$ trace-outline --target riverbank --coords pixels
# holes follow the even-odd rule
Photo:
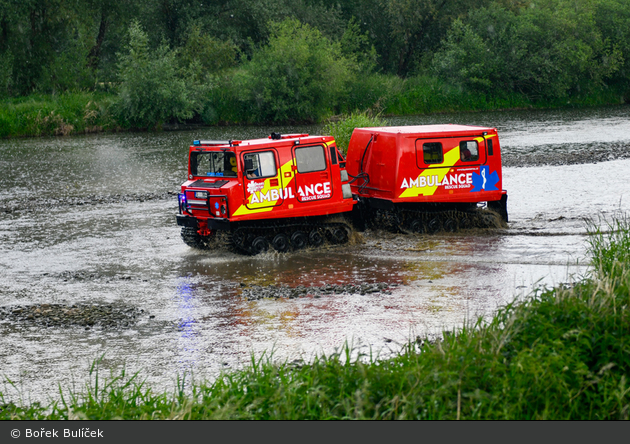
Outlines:
[[[98,362],[92,367],[90,384],[82,391],[70,392],[63,388],[63,401],[44,406],[38,404],[22,406],[16,401],[0,397],[0,419],[381,419],[627,419],[630,415],[630,389],[627,377],[630,370],[630,266],[630,220],[625,218],[601,229],[592,226],[588,242],[593,269],[589,277],[574,284],[539,290],[524,302],[507,304],[487,323],[479,321],[458,331],[445,332],[442,340],[430,342],[420,338],[410,343],[393,359],[379,360],[372,356],[355,356],[349,347],[329,356],[317,358],[314,363],[252,361],[251,367],[242,371],[225,374],[213,382],[193,382],[192,397],[183,380],[173,393],[156,393],[142,383],[142,375],[121,374],[108,379],[98,372]]]
[[[107,93],[78,92],[55,95],[33,95],[19,98],[7,99],[0,102],[0,138],[16,137],[63,136],[118,130],[119,127],[109,112],[115,96]]]
[[[136,128],[116,117],[115,106],[117,96],[110,92],[77,92],[54,95],[34,95],[0,101],[0,138],[51,136],[63,136],[101,132],[138,131],[185,128],[203,126],[257,124],[246,112],[244,105],[236,100],[228,100],[224,97],[209,97],[203,113],[186,122],[155,123],[147,128]],[[624,104],[624,96],[620,92],[609,89],[585,96],[543,101],[535,101],[516,93],[503,97],[494,97],[453,88],[433,78],[419,77],[404,79],[382,76],[366,80],[363,91],[349,91],[345,101],[338,110],[345,116],[367,108],[369,114],[388,116],[416,115],[455,112],[471,112],[516,109],[572,108]],[[332,116],[313,119],[323,122],[336,119]],[[296,123],[279,121],[273,123],[278,125]],[[222,103],[214,103],[218,99]]]

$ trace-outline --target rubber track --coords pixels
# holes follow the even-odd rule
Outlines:
[[[189,227],[182,227],[181,232],[181,236],[185,244],[193,248],[205,250],[210,248],[208,240],[198,234],[196,229]]]
[[[260,236],[265,237],[271,246],[272,241],[275,235],[283,233],[290,239],[292,234],[297,231],[303,231],[307,236],[314,230],[319,230],[326,240],[331,242],[330,231],[336,228],[342,228],[346,230],[347,237],[346,243],[352,231],[352,227],[346,223],[340,222],[321,222],[299,223],[280,223],[276,221],[274,222],[268,222],[263,225],[258,224],[254,226],[243,226],[238,228],[233,232],[228,234],[224,241],[224,245],[236,252],[242,254],[252,254],[247,245],[241,244],[237,241],[237,237],[243,236],[243,240],[247,241],[247,238],[254,238]]]
[[[393,232],[408,233],[414,232],[425,233],[433,233],[443,231],[449,231],[454,232],[462,229],[479,228],[499,228],[505,225],[499,215],[491,210],[483,210],[479,209],[471,211],[450,210],[440,211],[425,211],[403,210],[387,211],[377,210],[371,222],[373,228],[382,228]]]

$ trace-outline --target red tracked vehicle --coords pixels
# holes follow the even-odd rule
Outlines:
[[[347,156],[347,170],[352,179],[351,191],[359,200],[360,219],[378,227],[386,227],[394,230],[420,232],[454,231],[459,228],[490,227],[501,225],[501,219],[507,223],[507,192],[502,189],[501,156],[497,130],[493,128],[458,125],[422,125],[415,126],[355,128],[350,141]],[[481,210],[481,203],[487,203],[486,208],[494,211]]]
[[[273,132],[269,138],[241,141],[195,141],[189,150],[188,180],[181,186],[177,222],[182,228],[182,237],[185,243],[195,248],[207,248],[212,238],[219,232],[227,233],[229,241],[233,248],[242,253],[256,254],[267,250],[270,245],[279,252],[320,245],[327,240],[333,243],[345,243],[352,229],[342,216],[350,215],[356,202],[352,196],[343,158],[339,152],[332,137],[303,134],[281,135]]]

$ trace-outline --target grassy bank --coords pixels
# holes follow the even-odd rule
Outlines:
[[[0,397],[0,419],[151,419],[538,419],[627,419],[630,415],[630,252],[630,220],[624,218],[603,230],[593,228],[589,241],[594,271],[590,277],[572,286],[540,290],[528,300],[503,307],[489,323],[480,322],[444,336],[442,341],[410,344],[395,358],[381,361],[365,356],[351,360],[351,350],[346,348],[342,353],[316,359],[314,363],[302,366],[255,361],[247,370],[225,375],[213,382],[195,384],[192,397],[178,390],[173,393],[154,393],[134,376],[121,375],[104,381],[93,368],[90,385],[81,393],[64,393],[64,401],[47,406],[18,406]]]
[[[333,113],[347,115],[364,113],[384,116],[426,114],[449,112],[467,112],[524,108],[534,109],[595,106],[624,103],[623,94],[611,89],[603,90],[595,94],[554,100],[534,101],[522,95],[491,96],[462,90],[430,77],[417,77],[406,79],[378,74],[369,76],[350,86],[334,111],[317,111],[302,123],[326,121]],[[117,131],[133,129],[156,129],[169,122],[159,121],[134,126],[115,110],[118,96],[113,93],[78,92],[55,95],[38,95],[0,100],[0,138],[34,136],[67,135],[106,131]],[[192,118],[194,122],[209,125],[242,124],[286,124],[295,122],[282,120],[274,121],[256,120],[258,114],[251,112],[255,105],[238,99],[238,85],[219,84],[217,88],[209,92],[203,105],[198,105],[202,112]]]
[[[20,98],[6,99],[0,102],[0,137],[46,136],[53,135],[67,135],[112,130],[117,128],[117,124],[111,116],[109,110],[114,98],[112,94],[84,92],[66,93],[58,95],[34,95]]]

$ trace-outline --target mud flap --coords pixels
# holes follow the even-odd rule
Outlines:
[[[352,210],[351,217],[351,221],[353,226],[357,231],[362,232],[366,230],[366,221],[368,216],[367,214],[369,210],[365,201],[359,198],[358,203],[354,205]]]
[[[508,222],[507,199],[508,198],[507,193],[503,193],[501,199],[498,201],[491,201],[487,202],[488,208],[494,211],[500,215],[503,220],[507,223]]]

